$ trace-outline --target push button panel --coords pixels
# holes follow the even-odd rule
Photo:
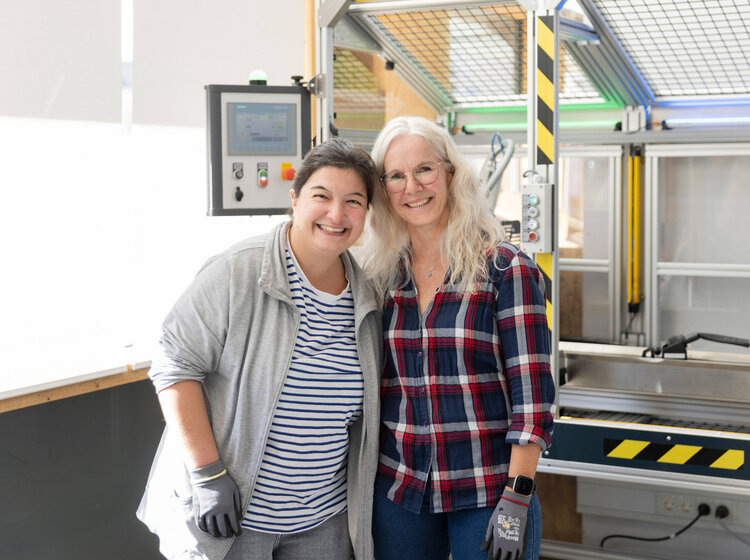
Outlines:
[[[254,199],[260,196],[267,196],[268,190],[277,190],[285,193],[288,198],[289,182],[293,181],[296,171],[294,163],[273,161],[274,157],[263,160],[243,158],[247,161],[231,161],[231,175],[226,178],[226,182],[232,183],[233,189],[234,206],[239,207],[246,206],[249,199],[244,195],[249,193]],[[255,174],[251,171],[255,168]]]
[[[549,253],[553,251],[553,188],[552,184],[531,184],[522,185],[522,198],[521,249],[527,253]]]
[[[268,162],[258,162],[257,167],[257,185],[262,188],[268,185]]]

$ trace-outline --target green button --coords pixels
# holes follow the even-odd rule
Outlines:
[[[528,198],[528,204],[534,206],[538,204],[539,203],[539,199],[537,195],[530,195]]]

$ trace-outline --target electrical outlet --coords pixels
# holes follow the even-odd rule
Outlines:
[[[727,507],[729,511],[729,515],[723,520],[728,523],[736,523],[739,504],[735,502],[721,498],[684,494],[656,492],[656,506],[655,510],[656,514],[685,519],[692,519],[698,514],[698,505],[705,502],[711,509],[710,514],[702,517],[702,520],[716,522],[715,514],[716,509],[719,505],[723,505]]]

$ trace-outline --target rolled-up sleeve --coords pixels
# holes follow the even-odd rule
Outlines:
[[[217,370],[222,354],[228,326],[229,285],[230,279],[228,259],[223,258],[214,258],[206,263],[191,284],[174,305],[163,322],[158,352],[154,357],[148,374],[158,392],[176,383],[187,380],[203,382],[206,376]]]
[[[510,388],[510,424],[506,439],[507,444],[536,444],[544,451],[550,446],[553,429],[553,412],[555,388],[550,366],[551,340],[547,321],[544,279],[536,266],[524,253],[518,252],[503,270],[496,286],[498,290],[496,316],[505,376]]]

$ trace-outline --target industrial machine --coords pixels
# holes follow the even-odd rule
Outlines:
[[[732,560],[750,557],[750,475],[746,460],[750,449],[750,321],[750,248],[743,233],[750,210],[750,126],[750,63],[736,54],[750,47],[750,5],[747,1],[571,0],[422,0],[415,2],[318,0],[318,83],[323,85],[321,136],[334,124],[339,134],[368,147],[389,117],[405,114],[431,115],[450,130],[463,153],[486,175],[485,155],[496,155],[495,137],[514,142],[517,149],[502,166],[501,179],[489,194],[499,218],[519,224],[517,242],[536,259],[548,282],[548,316],[554,339],[553,368],[558,378],[557,420],[553,446],[540,460],[539,472],[574,479],[581,527],[576,542],[543,542],[542,556],[561,559],[634,558],[678,559],[712,557]],[[612,534],[668,535],[669,544],[655,545],[658,540],[606,540]],[[711,511],[677,539],[671,538],[696,516],[701,503]]]
[[[715,487],[717,480],[737,494],[750,495],[750,478],[746,472],[750,443],[750,366],[747,360],[710,358],[701,352],[689,360],[643,357],[631,347],[575,343],[566,343],[563,350],[565,379],[559,390],[560,416],[555,445],[545,456],[549,463],[579,474],[594,470],[631,476],[648,476],[666,486],[683,486],[692,484],[696,488]],[[574,462],[575,466],[559,464],[560,460]]]
[[[207,85],[207,109],[209,204],[208,214],[212,216],[234,215],[285,214],[291,205],[289,193],[294,174],[311,146],[310,115],[310,94],[304,86],[230,85]]]

